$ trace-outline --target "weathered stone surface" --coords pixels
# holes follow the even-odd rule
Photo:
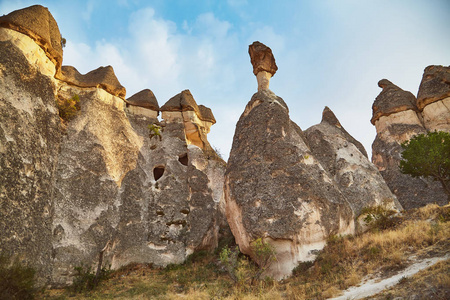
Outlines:
[[[417,99],[417,106],[421,111],[429,104],[450,97],[450,66],[442,66],[432,65],[425,68],[422,80],[419,89]]]
[[[153,110],[155,111],[159,111],[159,106],[156,98],[152,91],[148,89],[145,89],[141,91],[126,99],[126,103],[135,106],[137,106]]]
[[[270,73],[272,77],[278,69],[271,49],[258,41],[256,41],[249,46],[249,53],[251,60],[254,75],[257,76],[258,73],[264,71]]]
[[[450,132],[450,97],[434,102],[425,106],[422,112],[423,121],[425,128],[429,131],[435,131],[433,130]]]
[[[105,263],[109,262],[114,269],[133,262],[152,263],[158,266],[183,262],[188,255],[198,249],[214,249],[217,245],[219,224],[221,219],[219,207],[222,200],[223,185],[217,183],[217,176],[223,182],[224,165],[208,158],[200,148],[186,143],[184,120],[166,120],[161,126],[161,135],[151,136],[148,125],[159,124],[158,119],[129,112],[125,115],[123,108],[111,106],[112,101],[104,98],[114,97],[100,89],[95,90],[64,86],[60,92],[69,95],[77,93],[81,98],[82,109],[78,116],[68,124],[67,134],[62,143],[57,175],[54,229],[58,238],[54,243],[55,265],[53,275],[54,281],[62,285],[70,283],[73,266],[82,263],[94,265],[103,250]]]
[[[115,75],[113,68],[110,66],[100,67],[83,75],[78,72],[77,69],[71,66],[62,66],[61,73],[56,75],[56,79],[57,78],[71,85],[74,85],[80,87],[96,87],[101,88],[113,95],[124,99],[126,94],[126,90],[120,83]]]
[[[201,106],[197,109],[205,115],[205,121],[200,120],[195,111],[188,111],[182,118],[157,122],[156,113],[153,117],[125,108],[124,95],[111,68],[106,67],[81,76],[73,67],[64,68],[69,83],[55,78],[56,68],[43,50],[28,36],[8,28],[0,28],[0,250],[27,261],[38,270],[39,284],[66,285],[72,281],[75,266],[84,265],[96,268],[101,254],[105,265],[112,263],[113,269],[132,262],[152,263],[158,265],[181,262],[193,251],[199,249],[212,249],[216,247],[219,226],[222,221],[224,162],[204,150],[210,146],[205,136],[214,120],[211,110]],[[75,94],[79,96],[81,109],[63,128],[56,105],[56,100],[72,99]],[[202,128],[202,149],[188,142],[187,121]],[[161,134],[151,136],[149,129],[150,124],[161,125]],[[146,108],[136,107],[143,110],[152,111]]]
[[[52,268],[51,257],[52,222],[54,206],[52,201],[53,193],[52,185],[55,179],[55,170],[60,140],[60,123],[55,102],[55,95],[56,87],[52,79],[40,73],[38,68],[29,64],[27,58],[17,46],[12,41],[0,41],[0,251],[27,262],[37,270],[38,283],[42,285],[49,282]],[[36,57],[47,61],[36,62],[36,66],[51,64],[46,55]]]
[[[231,229],[242,252],[253,256],[250,245],[253,240],[260,238],[274,246],[277,259],[268,273],[278,279],[289,275],[299,261],[312,260],[316,252],[324,247],[327,237],[331,234],[353,233],[354,227],[352,210],[328,173],[315,158],[304,140],[302,130],[290,120],[287,107],[283,100],[267,89],[254,94],[238,121],[225,177],[225,188],[226,215]]]
[[[40,5],[36,5],[26,8],[14,11],[7,15],[0,17],[0,27],[8,28],[24,34],[33,39],[45,52],[49,59],[53,62],[56,67],[56,71],[59,72],[62,64],[62,60],[63,52],[61,44],[61,35],[57,23],[47,8]]]
[[[401,156],[401,143],[406,141],[419,134],[424,134],[427,132],[423,125],[420,114],[413,109],[407,109],[392,113],[386,116],[381,116],[373,122],[378,133],[372,146],[372,161],[377,167],[390,189],[397,197],[403,208],[407,209],[419,207],[431,203],[437,203],[442,205],[447,203],[446,197],[439,183],[429,180],[421,178],[415,178],[401,173],[398,166]],[[393,98],[386,97],[385,102],[392,102],[392,106],[397,106],[396,101],[400,103],[407,103],[411,98],[409,94],[405,93],[393,93]],[[406,99],[400,99],[399,95],[403,95]]]
[[[363,208],[381,205],[389,209],[400,210],[401,206],[387,185],[375,166],[369,161],[362,145],[357,141],[343,128],[334,114],[327,106],[323,112],[323,117],[320,124],[312,126],[305,131],[305,135],[309,146],[314,156],[327,171],[332,175],[340,190],[346,198],[356,217],[361,214]]]
[[[415,96],[411,93],[403,90],[386,79],[383,79],[378,82],[378,86],[383,89],[381,93],[377,96],[372,106],[373,116],[371,120],[372,124],[383,116],[388,116],[394,113],[400,112],[408,110],[412,110],[417,111],[417,107],[415,106],[416,100]]]

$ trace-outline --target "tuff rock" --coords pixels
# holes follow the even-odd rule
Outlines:
[[[377,134],[372,146],[372,161],[377,167],[390,189],[396,196],[398,200],[405,209],[416,208],[431,203],[437,203],[442,205],[447,203],[447,198],[439,183],[426,178],[414,178],[409,175],[402,174],[398,167],[402,151],[401,144],[406,141],[419,134],[426,134],[427,130],[424,125],[423,120],[424,118],[416,104],[417,100],[410,92],[405,91],[384,79],[379,82],[379,86],[384,88],[373,104],[373,113],[372,122],[376,128]]]
[[[354,225],[352,209],[328,173],[315,157],[305,141],[303,132],[289,117],[288,108],[284,101],[269,90],[263,90],[255,94],[247,105],[237,124],[225,177],[225,192],[226,214],[229,225],[242,252],[251,256],[255,255],[251,248],[252,241],[261,238],[275,248],[276,260],[268,270],[268,274],[278,279],[289,276],[293,268],[301,261],[313,260],[318,251],[323,248],[329,236],[335,234],[349,234],[354,232]]]
[[[434,131],[434,130],[450,132],[450,67],[432,65],[427,67],[424,72],[422,80],[419,89],[417,99],[417,105],[420,110],[422,110],[422,115],[425,128],[429,131]]]
[[[96,268],[100,262],[104,266],[111,264],[113,269],[133,262],[152,263],[160,266],[181,262],[195,250],[216,248],[219,226],[223,219],[223,189],[224,163],[210,147],[206,135],[215,120],[210,109],[197,105],[191,94],[190,103],[202,117],[157,120],[158,104],[149,91],[139,94],[125,102],[125,89],[120,85],[111,67],[100,68],[82,76],[74,67],[64,67],[58,75],[58,62],[49,55],[48,45],[38,41],[33,33],[2,27],[0,31],[0,199],[0,251],[27,262],[36,268],[40,284],[65,285],[70,283],[76,266],[85,265]],[[58,115],[57,102],[73,98],[78,95],[80,109],[71,120],[62,121]],[[39,17],[46,8],[34,6],[1,18],[8,20],[48,20]],[[190,125],[200,131],[202,147],[195,146],[188,137],[194,133]],[[44,37],[55,35],[54,28],[48,26],[38,33]]]
[[[256,41],[250,45],[248,51],[251,59],[251,63],[253,67],[253,74],[257,77],[258,87],[258,91],[269,89],[270,78],[274,76],[274,75],[278,69],[271,49],[265,45],[257,41]]]

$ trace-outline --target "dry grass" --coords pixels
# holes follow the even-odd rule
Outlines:
[[[394,217],[396,221],[389,220],[389,224],[379,224],[370,231],[358,236],[340,237],[332,237],[314,263],[302,263],[296,269],[293,276],[281,282],[274,282],[270,280],[256,282],[252,285],[248,283],[235,284],[220,264],[217,254],[198,253],[184,264],[160,270],[142,266],[126,271],[118,271],[95,291],[82,295],[76,295],[77,299],[246,299],[324,299],[337,295],[339,291],[358,284],[363,277],[376,272],[388,276],[406,267],[410,262],[410,257],[440,256],[448,252],[450,244],[450,206],[440,207],[433,204],[423,208],[407,212],[400,216]],[[432,281],[434,286],[449,289],[450,284],[449,265],[448,261],[430,269],[429,274],[422,278],[423,284]],[[45,299],[64,299],[72,296],[65,290],[48,291],[39,297]],[[416,275],[418,281],[421,275]]]

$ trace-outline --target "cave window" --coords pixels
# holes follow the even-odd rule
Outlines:
[[[153,171],[155,181],[159,180],[163,175],[165,170],[165,167],[163,166],[158,166],[154,168]]]
[[[180,155],[178,161],[179,159],[179,162],[183,165],[188,166],[188,157],[187,153]]]

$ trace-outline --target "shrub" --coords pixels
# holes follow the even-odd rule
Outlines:
[[[85,267],[83,264],[74,268],[75,272],[74,279],[72,284],[69,289],[75,293],[79,293],[92,290],[96,288],[100,282],[106,280],[109,276],[111,272],[110,268],[104,268],[106,267],[101,268],[99,272],[92,271],[90,267]]]
[[[149,133],[149,137],[152,138],[155,136],[159,137],[160,141],[161,139],[161,126],[160,126],[156,124],[150,124],[149,126],[148,124]]]
[[[76,93],[75,95],[70,98],[71,99],[66,99],[59,97],[57,99],[56,103],[59,110],[59,115],[63,120],[67,122],[71,120],[81,108],[79,103],[80,101],[79,97]]]
[[[33,299],[37,289],[34,288],[35,280],[35,270],[31,267],[22,265],[17,258],[11,265],[10,260],[7,256],[0,254],[0,299]]]
[[[393,227],[395,224],[396,220],[392,219],[392,217],[396,212],[393,210],[389,209],[384,205],[379,205],[375,206],[362,208],[361,215],[365,215],[364,219],[363,219],[365,223],[371,227],[372,229],[376,229],[383,230]]]

